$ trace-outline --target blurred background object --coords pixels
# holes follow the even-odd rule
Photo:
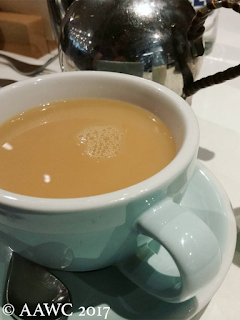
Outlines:
[[[34,1],[32,0],[0,0],[0,49],[11,52],[17,53],[35,58],[39,58],[57,48],[57,43],[52,30],[50,15],[49,14],[47,0]]]
[[[214,43],[216,39],[217,26],[218,20],[219,11],[217,10],[215,10],[208,18],[205,23],[205,31],[203,36],[203,40],[205,45],[205,54],[209,54],[212,50]],[[202,6],[206,5],[209,0],[189,0],[192,5],[196,11],[202,7]]]
[[[52,27],[56,41],[58,39],[60,32],[60,26],[63,19],[67,10],[70,6],[75,0],[47,0],[49,12],[51,20]],[[4,0],[6,1],[8,0]]]
[[[195,81],[201,66],[203,56],[205,52],[205,48],[210,52],[216,37],[216,21],[215,10],[224,7],[239,12],[240,8],[239,0],[226,1],[222,0],[214,1],[195,0],[191,2],[187,0],[121,0],[117,2],[102,0],[75,0],[66,12],[68,0],[48,0],[50,12],[53,11],[50,17],[56,17],[55,12],[59,12],[63,18],[60,26],[59,39],[59,58],[62,71],[87,70],[101,70],[134,74],[159,83],[174,91],[186,99],[191,99],[190,97],[199,90],[234,78],[240,75],[240,67],[238,66],[220,73]],[[55,25],[59,25],[60,18],[54,21]],[[211,20],[205,28],[205,22]],[[201,10],[195,11],[199,5]],[[205,7],[200,5],[205,3]]]
[[[186,36],[195,15],[195,11],[188,0],[156,0],[152,1],[136,0],[120,0],[117,6],[115,1],[95,0],[75,0],[65,14],[60,27],[59,46],[59,57],[62,71],[87,70],[101,70],[132,74],[160,83],[181,95],[185,85],[192,82],[199,72],[204,51],[201,37],[196,41],[188,42]],[[64,8],[68,0],[48,0],[52,18],[58,16],[54,13],[64,12]],[[59,25],[57,18],[54,24]]]

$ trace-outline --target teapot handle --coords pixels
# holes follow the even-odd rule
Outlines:
[[[207,4],[198,10],[192,22],[188,32],[188,41],[194,41],[202,37],[205,29],[204,26],[205,21],[210,14],[216,9],[224,7],[225,8],[230,8],[239,13],[240,13],[240,4],[239,0],[210,0]],[[185,98],[192,95],[201,89],[217,84],[219,84],[227,80],[233,79],[240,75],[240,65],[226,69],[225,71],[214,74],[191,83],[191,84],[183,88],[183,97]]]

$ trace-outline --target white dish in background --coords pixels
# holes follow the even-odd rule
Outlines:
[[[183,320],[190,319],[205,307],[211,299],[223,281],[227,273],[232,261],[236,242],[236,225],[234,215],[230,203],[226,194],[219,183],[214,177],[203,165],[198,162],[194,174],[187,191],[182,201],[182,205],[192,211],[207,223],[213,231],[219,242],[222,252],[222,264],[218,275],[206,288],[195,297],[188,301],[178,304],[171,304],[155,298],[139,288],[131,282],[115,267],[111,267],[98,271],[79,273],[72,273],[57,271],[54,272],[63,282],[67,286],[71,293],[74,313],[70,318],[73,320],[79,319],[80,310],[77,309],[82,306],[88,307],[107,306],[111,307],[107,319],[114,320],[136,319],[137,320],[172,320],[176,319]],[[7,247],[0,243],[0,299],[3,300],[6,276],[11,255],[11,250]],[[104,319],[104,311],[101,316],[88,316],[85,314],[84,319],[93,319],[97,320]],[[0,315],[0,320],[6,319],[1,310]]]

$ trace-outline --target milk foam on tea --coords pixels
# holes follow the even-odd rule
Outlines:
[[[176,154],[175,145],[171,133],[164,123],[153,114],[137,106],[115,100],[95,99],[80,99],[54,102],[33,108],[21,113],[10,119],[0,126],[0,188],[9,191],[24,195],[47,198],[72,198],[98,195],[122,189],[142,181],[152,176],[169,164]]]

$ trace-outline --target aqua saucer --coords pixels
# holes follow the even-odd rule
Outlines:
[[[73,306],[71,320],[88,319],[97,320],[106,319],[106,309],[103,307],[111,307],[107,315],[107,319],[114,320],[136,319],[137,320],[161,320],[190,319],[207,305],[220,286],[226,276],[232,261],[235,249],[236,241],[236,224],[234,215],[228,198],[222,187],[216,179],[205,166],[198,162],[193,176],[187,191],[181,203],[181,205],[192,211],[202,219],[211,228],[218,240],[222,251],[222,264],[219,272],[215,279],[203,290],[195,297],[183,303],[177,304],[171,304],[157,299],[138,287],[129,280],[115,267],[111,267],[98,271],[77,273],[63,272],[58,271],[54,272],[64,283],[71,292]],[[11,258],[11,250],[0,242],[0,299],[3,300],[6,277],[9,262]],[[8,317],[3,314],[1,309],[0,314],[0,320],[6,320]]]

